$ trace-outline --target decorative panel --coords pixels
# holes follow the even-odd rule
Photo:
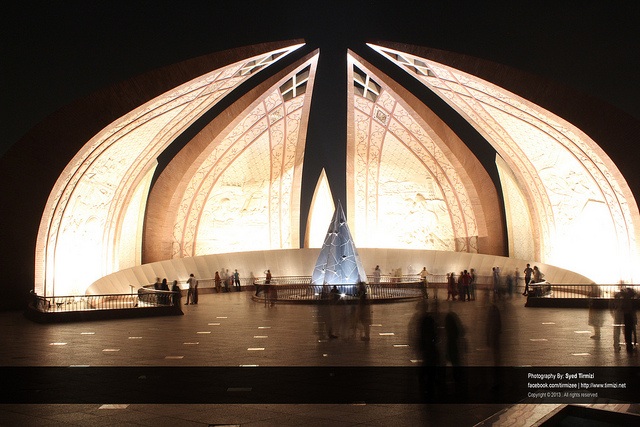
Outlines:
[[[67,166],[54,186],[43,214],[36,246],[36,292],[43,295],[81,294],[94,280],[117,269],[119,265],[132,265],[140,256],[130,250],[120,250],[118,244],[130,203],[138,203],[141,182],[149,185],[148,174],[155,166],[155,159],[185,128],[256,71],[265,67],[298,47],[297,45],[244,60],[206,74],[152,100],[109,125],[87,143]],[[127,244],[139,247],[138,242],[131,242]],[[125,228],[135,227],[130,222]]]
[[[295,213],[299,212],[300,186],[297,182],[301,177],[301,160],[304,149],[304,135],[299,135],[307,114],[311,91],[307,91],[309,76],[316,71],[306,64],[277,87],[270,90],[242,115],[240,121],[211,141],[209,150],[203,154],[196,172],[189,177],[173,228],[172,258],[177,258],[216,253],[289,248],[297,247],[299,220]]]
[[[633,276],[633,265],[638,265],[638,250],[631,212],[621,189],[629,187],[596,142],[570,123],[548,111],[506,90],[479,78],[427,59],[372,45],[372,47],[404,69],[446,101],[464,117],[490,142],[516,178],[505,186],[516,186],[526,199],[534,226],[532,233],[538,248],[536,256],[540,261],[574,269],[598,282],[615,283],[621,280],[630,281]],[[522,241],[511,234],[509,240]],[[582,236],[590,236],[587,243]],[[516,249],[527,252],[526,248]]]
[[[415,114],[408,110],[384,84],[358,64],[354,69],[354,83],[357,88],[365,83],[375,89],[375,96],[367,96],[364,91],[353,90],[354,148],[348,155],[352,157],[354,165],[353,187],[349,189],[356,209],[353,213],[354,239],[359,247],[385,247],[450,250],[454,251],[477,252],[478,231],[474,213],[466,190],[457,172],[436,141],[425,123],[418,121]]]

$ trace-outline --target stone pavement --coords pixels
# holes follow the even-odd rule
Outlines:
[[[277,304],[271,307],[252,301],[250,292],[203,294],[198,305],[183,306],[184,316],[118,320],[46,325],[32,323],[17,312],[0,313],[0,366],[10,373],[41,366],[52,379],[61,374],[62,381],[71,380],[69,371],[86,381],[81,372],[88,372],[100,381],[89,386],[87,400],[72,394],[71,401],[56,397],[71,392],[63,387],[46,389],[37,381],[22,387],[20,378],[12,378],[14,386],[4,383],[4,399],[0,405],[0,425],[288,425],[476,425],[534,425],[564,404],[544,404],[532,399],[516,402],[485,403],[474,397],[464,404],[452,402],[423,404],[392,398],[388,401],[374,394],[372,400],[334,401],[327,397],[295,399],[296,390],[288,386],[288,395],[281,401],[252,398],[260,388],[254,384],[218,384],[214,396],[186,405],[184,396],[192,396],[185,383],[176,382],[178,389],[168,391],[161,382],[153,383],[153,371],[199,374],[201,368],[258,369],[274,368],[288,375],[291,369],[322,369],[371,367],[372,376],[380,373],[381,388],[395,386],[384,377],[395,369],[413,369],[419,366],[421,355],[416,352],[413,323],[419,311],[416,302],[372,305],[371,341],[360,340],[361,329],[352,337],[351,306],[339,307],[333,316],[341,319],[336,339],[329,339],[322,333],[326,315],[311,305]],[[638,353],[614,352],[611,316],[606,310],[602,312],[604,326],[600,340],[592,339],[593,329],[588,323],[588,309],[524,308],[525,298],[518,295],[497,303],[502,321],[499,364],[510,367],[588,367],[613,366],[629,369],[638,368]],[[462,343],[462,365],[470,367],[493,367],[496,355],[486,344],[486,322],[491,302],[488,293],[483,291],[476,302],[453,302],[429,300],[429,309],[438,320],[440,336],[444,337],[443,318],[450,310],[457,315],[465,331]],[[97,401],[108,388],[122,376],[122,384],[126,384],[128,371],[119,367],[139,368],[152,373],[137,376],[136,380],[145,384],[139,391],[151,395],[138,398],[135,394],[135,382],[124,399],[133,398],[127,401]],[[637,405],[626,405],[613,410],[637,413]],[[116,368],[112,381],[104,377],[103,368]],[[15,387],[20,397],[8,397]],[[483,395],[487,390],[478,389],[471,392]],[[596,400],[590,404],[616,404]],[[441,355],[447,353],[441,338]],[[194,385],[193,394],[201,391]]]

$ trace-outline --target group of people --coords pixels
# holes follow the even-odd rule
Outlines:
[[[178,299],[173,301],[174,305],[179,304],[182,296],[181,290],[177,280],[174,280],[170,290],[166,279],[161,280],[158,276],[154,285],[154,289],[158,291],[170,291],[174,292],[173,296],[169,294],[158,296],[159,302],[166,304],[170,302],[169,298],[173,297]],[[220,273],[216,271],[214,281],[216,292],[221,292],[223,280],[224,282],[225,291],[228,292],[231,286],[235,287],[238,292],[240,289],[240,274],[237,269],[231,275],[228,268],[224,273],[224,279],[220,278]],[[192,272],[187,280],[187,300],[185,305],[194,305],[198,304],[198,281]]]
[[[161,280],[158,276],[154,285],[154,290],[163,291],[168,291],[175,292],[172,294],[162,294],[158,295],[158,304],[168,304],[172,301],[174,305],[179,305],[181,297],[180,288],[177,280],[174,280],[170,289],[166,278]]]
[[[638,343],[637,336],[637,318],[635,304],[634,300],[638,298],[637,292],[633,288],[621,286],[620,290],[615,294],[609,305],[610,312],[613,322],[613,345],[616,352],[621,351],[620,338],[621,332],[623,333],[626,349],[629,353],[633,352]],[[594,328],[594,334],[591,339],[599,340],[601,337],[601,328],[604,324],[604,320],[601,309],[595,305],[595,299],[600,296],[593,292],[590,294],[588,324]]]
[[[320,296],[319,309],[319,317],[324,321],[320,324],[319,333],[319,339],[336,339],[341,335],[347,339],[354,339],[360,330],[360,340],[370,342],[370,331],[372,320],[372,314],[366,285],[363,281],[357,284],[356,296],[358,300],[357,304],[346,304],[340,291],[335,284],[329,289],[328,285],[324,286]]]
[[[452,299],[450,300],[455,301],[457,297],[459,301],[469,301],[476,299],[476,279],[477,279],[474,268],[469,271],[465,270],[461,271],[457,279],[454,272],[447,273],[447,300]]]
[[[224,286],[224,292],[229,292],[232,285],[236,291],[241,291],[241,286],[239,273],[237,269],[232,273],[230,274],[228,269],[222,269],[222,275],[216,270],[214,277],[214,284],[216,292],[218,293],[222,292]]]
[[[522,295],[528,296],[530,290],[528,285],[533,284],[540,283],[544,281],[544,275],[540,269],[535,265],[532,269],[529,263],[523,271],[524,275],[525,285],[525,289]]]

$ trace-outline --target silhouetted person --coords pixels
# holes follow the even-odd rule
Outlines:
[[[499,366],[501,361],[500,349],[501,323],[501,315],[499,309],[495,304],[491,304],[489,307],[486,325],[486,339],[487,345],[492,351],[494,366]]]
[[[330,295],[325,284],[322,288],[320,295],[320,299],[318,303],[318,314],[322,321],[319,325],[319,339],[331,338],[333,331],[333,323],[330,302]]]
[[[635,310],[633,299],[636,293],[631,288],[627,288],[623,294],[622,303],[622,307],[624,323],[624,334],[627,352],[633,352],[634,346],[633,347],[637,320]]]
[[[381,275],[381,271],[379,265],[376,265],[376,266],[373,273],[374,281],[375,284],[379,284],[380,283]]]
[[[511,274],[507,274],[506,279],[505,278],[506,282],[507,292],[509,296],[509,298],[512,298],[513,294],[514,284],[514,280],[512,275]]]
[[[596,340],[600,340],[601,334],[601,328],[604,322],[604,320],[601,311],[595,307],[595,302],[593,298],[589,298],[589,303],[588,324],[594,328],[594,334],[589,338]]]
[[[492,353],[494,367],[493,372],[488,379],[490,385],[489,389],[494,392],[498,392],[501,380],[500,376],[502,371],[498,368],[501,364],[501,336],[502,328],[500,311],[497,305],[492,303],[489,307],[486,324],[486,343]]]
[[[422,360],[422,365],[419,380],[421,390],[426,400],[431,401],[436,400],[438,391],[440,358],[439,351],[437,345],[438,340],[437,331],[437,326],[435,318],[431,313],[426,311],[421,314],[417,324],[418,334],[418,346]]]
[[[329,309],[331,322],[329,328],[329,338],[332,339],[339,338],[335,333],[340,325],[339,326],[340,312],[340,306],[339,308],[340,296],[339,291],[335,285],[334,285],[329,292]]]
[[[462,362],[462,354],[464,346],[463,336],[465,332],[462,324],[456,313],[449,311],[445,317],[444,323],[447,340],[446,343],[446,356],[452,367],[455,391],[455,394],[459,396],[464,393],[465,388],[463,376],[463,372],[461,368]]]
[[[447,285],[447,299],[448,301],[451,297],[451,300],[455,301],[457,292],[456,291],[456,281],[455,276],[453,272],[451,272],[451,273],[446,276],[448,276]]]
[[[160,286],[160,290],[165,291],[170,291],[167,280],[168,279],[164,278]],[[169,295],[164,293],[163,293],[159,296],[159,300],[161,304],[167,304],[168,302]]]
[[[358,298],[357,315],[358,323],[362,325],[363,331],[361,336],[361,340],[366,341],[370,341],[370,327],[372,320],[371,308],[369,302],[365,284],[362,281],[358,286]]]
[[[239,273],[237,269],[236,269],[233,274],[233,277],[234,285],[236,289],[236,291],[240,291],[241,290],[241,286]]]
[[[216,293],[220,293],[222,288],[221,287],[222,279],[218,271],[216,271],[214,277],[214,284],[216,292]]]
[[[531,282],[533,271],[533,270],[530,266],[530,264],[527,264],[525,269],[524,270],[525,289],[523,293],[524,296],[527,296],[529,291],[529,286]]]
[[[177,280],[174,280],[172,286],[171,290],[173,293],[173,305],[180,307],[181,303],[181,297],[182,297],[180,288]]]
[[[624,325],[624,314],[622,308],[622,301],[624,290],[624,288],[614,295],[614,299],[610,301],[610,311],[613,319],[613,345],[616,352],[620,351],[620,335]]]

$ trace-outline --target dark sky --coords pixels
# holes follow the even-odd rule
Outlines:
[[[62,106],[101,87],[159,67],[223,49],[266,41],[305,38],[318,46],[347,47],[352,42],[380,39],[427,46],[475,55],[548,77],[604,100],[640,119],[640,1],[580,1],[532,2],[530,7],[505,1],[484,5],[479,1],[315,1],[258,1],[234,0],[201,2],[107,1],[24,2],[2,12],[2,51],[1,55],[3,119],[0,155],[39,121]]]

